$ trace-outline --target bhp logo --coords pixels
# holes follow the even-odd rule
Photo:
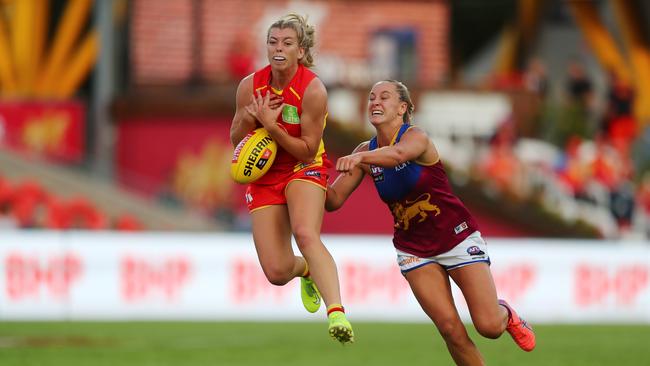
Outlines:
[[[402,303],[408,300],[409,288],[408,284],[392,263],[384,266],[378,265],[371,265],[361,262],[348,261],[341,264],[341,288],[347,303],[361,303],[373,300],[378,300],[384,303],[389,303],[393,304]]]
[[[44,260],[41,256],[16,253],[11,253],[5,259],[6,293],[8,298],[18,300],[30,297],[37,297],[43,288],[46,290],[48,295],[56,299],[63,299],[69,295],[70,289],[74,282],[78,280],[82,273],[82,262],[76,255],[71,253],[52,256]]]
[[[230,265],[230,274],[229,278],[231,278],[230,289],[231,299],[238,304],[258,304],[260,300],[277,304],[282,303],[292,298],[296,293],[293,285],[298,284],[297,280],[293,280],[290,286],[275,286],[269,283],[260,266],[257,262],[248,258],[241,257],[233,259]]]
[[[501,297],[512,303],[516,303],[519,300],[524,297],[534,284],[537,277],[537,269],[533,264],[527,263],[523,263],[504,267],[500,267],[498,271],[493,272],[494,281],[498,292],[499,297]]]
[[[582,264],[575,267],[575,299],[577,304],[584,307],[603,304],[607,299],[614,298],[619,305],[633,305],[641,292],[648,289],[649,285],[649,268],[642,264],[633,264],[611,268],[586,264]]]
[[[140,258],[133,256],[126,256],[121,261],[121,285],[122,297],[128,301],[132,302],[157,297],[161,297],[170,302],[177,300],[182,289],[187,283],[191,273],[191,263],[187,258],[175,256],[164,260],[155,260]]]

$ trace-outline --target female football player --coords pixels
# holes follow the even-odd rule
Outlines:
[[[301,278],[301,297],[306,310],[316,312],[320,305],[321,296],[327,306],[330,336],[345,344],[353,341],[353,330],[345,315],[341,300],[337,269],[334,260],[320,239],[320,232],[324,210],[325,194],[328,176],[327,169],[331,166],[324,149],[322,138],[327,112],[327,92],[323,83],[309,68],[313,63],[314,28],[301,16],[293,13],[280,18],[269,27],[267,34],[267,49],[268,65],[243,79],[239,84],[236,97],[236,112],[231,125],[231,141],[235,146],[249,132],[258,127],[264,127],[278,144],[278,151],[274,163],[266,174],[248,186],[246,193],[246,201],[251,214],[253,237],[261,266],[268,280],[275,285],[284,285],[297,276]],[[291,244],[292,234],[302,256],[295,256]]]
[[[475,327],[480,334],[489,338],[496,338],[507,330],[520,348],[530,352],[535,346],[535,336],[532,330],[505,301],[498,299],[489,266],[490,261],[486,245],[471,214],[457,197],[453,194],[437,150],[424,131],[410,124],[414,108],[407,87],[399,81],[388,80],[375,83],[370,93],[368,103],[369,118],[376,131],[376,137],[359,145],[352,154],[337,160],[336,170],[341,173],[327,191],[326,208],[329,212],[338,209],[360,183],[365,174],[373,179],[380,197],[388,206],[394,218],[394,245],[397,251],[397,262],[420,305],[436,326],[445,341],[451,355],[457,365],[484,365],[483,357],[468,335],[454,304],[450,284],[450,277],[458,286],[464,295]]]

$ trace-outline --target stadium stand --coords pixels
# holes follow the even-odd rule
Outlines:
[[[39,160],[28,159],[14,152],[0,149],[0,164],[2,168],[0,180],[0,206],[2,210],[4,227],[68,229],[75,228],[85,229],[156,230],[185,230],[196,231],[215,230],[219,228],[219,224],[194,212],[160,205],[139,195],[128,192],[104,181],[92,178],[85,174]]]

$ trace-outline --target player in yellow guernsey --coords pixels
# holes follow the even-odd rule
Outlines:
[[[264,127],[278,144],[278,154],[269,171],[261,178],[247,187],[246,201],[251,214],[253,237],[261,266],[270,283],[281,286],[296,277],[301,277],[301,298],[306,309],[312,313],[319,309],[321,296],[327,306],[330,336],[344,344],[352,342],[354,337],[352,328],[346,317],[341,301],[337,269],[334,260],[320,239],[320,235],[328,176],[327,168],[331,166],[324,149],[322,139],[327,113],[327,92],[321,80],[309,68],[313,62],[311,48],[314,44],[314,30],[301,15],[289,14],[272,23],[267,34],[267,53],[269,65],[244,78],[240,83],[237,92],[237,107],[230,131],[231,141],[235,147],[247,133],[258,127]],[[295,256],[290,242],[293,235],[302,256]]]

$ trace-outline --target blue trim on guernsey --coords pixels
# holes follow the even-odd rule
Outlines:
[[[382,167],[370,165],[371,173],[375,186],[382,200],[388,204],[405,199],[418,183],[422,175],[422,166],[414,160],[408,161],[393,167]],[[398,143],[405,132],[409,130],[412,126],[405,122],[396,133],[390,145],[394,145]],[[370,140],[368,150],[372,151],[379,148],[376,136]]]

